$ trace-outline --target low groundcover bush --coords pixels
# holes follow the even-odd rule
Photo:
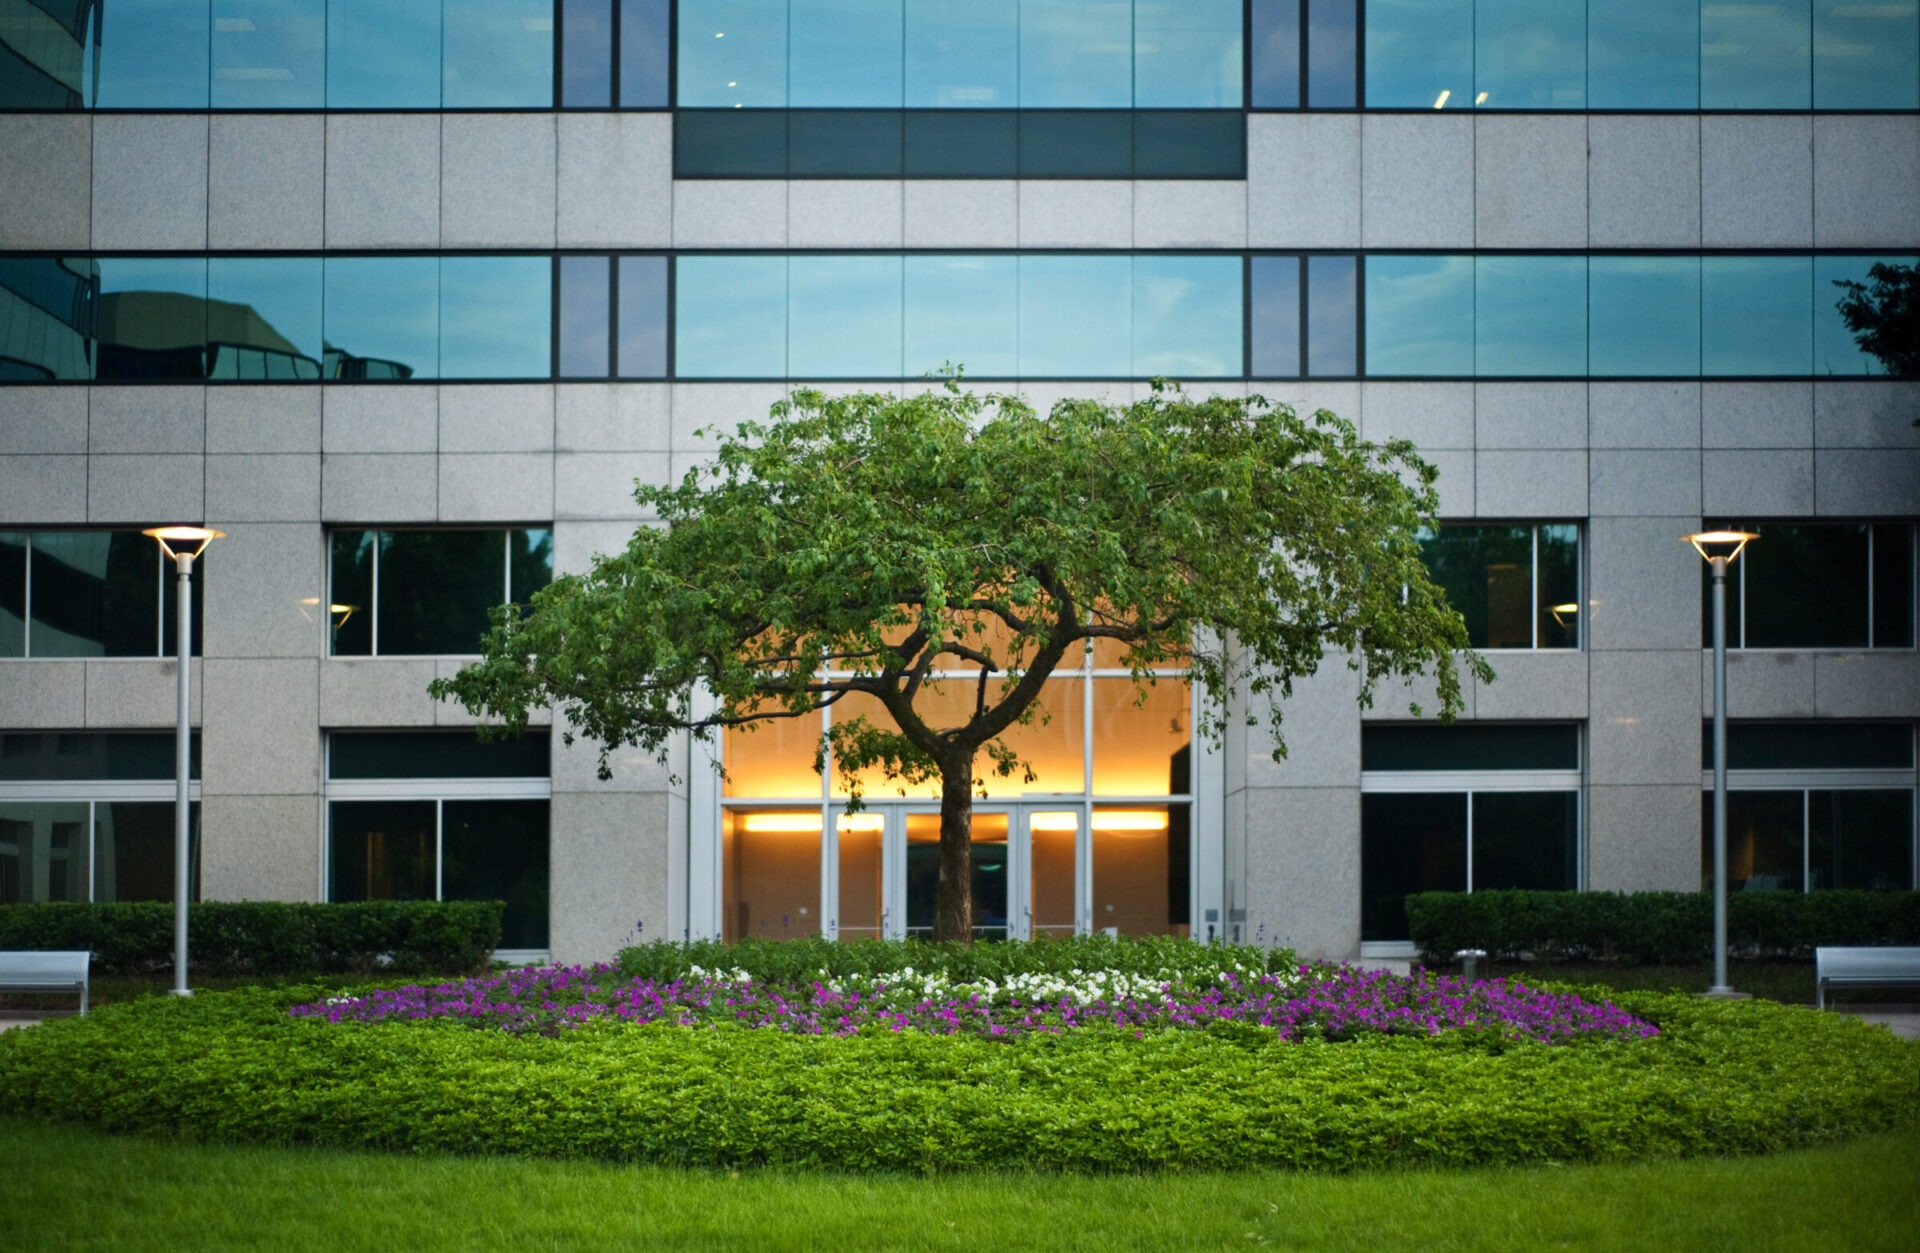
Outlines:
[[[1051,969],[1060,951],[990,961],[1050,967],[985,975],[933,967],[780,979],[740,969],[617,977],[612,971],[526,972],[427,989],[328,995],[318,986],[148,999],[0,1036],[0,1113],[88,1122],[109,1129],[224,1141],[565,1157],[714,1166],[774,1164],[848,1170],[929,1171],[1014,1168],[1083,1171],[1281,1167],[1308,1169],[1581,1161],[1769,1151],[1911,1124],[1920,1115],[1915,1046],[1847,1017],[1761,1002],[1725,1004],[1674,994],[1625,994],[1600,1007],[1593,990],[1382,978],[1329,967],[1293,973],[1243,969],[1231,949],[1183,948],[1184,974],[1151,988],[1147,970]],[[1609,1029],[1529,1031],[1579,1014],[1604,1015]],[[570,1007],[638,1005],[632,1016]]]

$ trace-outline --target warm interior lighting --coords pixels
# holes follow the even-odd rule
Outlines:
[[[819,813],[750,813],[740,816],[740,826],[743,831],[753,833],[821,833],[823,825]]]
[[[1443,89],[1439,94],[1433,106],[1437,110],[1443,108],[1450,97],[1450,89]]]
[[[1097,830],[1110,831],[1152,831],[1165,830],[1169,824],[1169,815],[1164,811],[1120,810],[1095,810],[1092,826]]]
[[[844,832],[871,832],[883,830],[884,825],[884,816],[876,813],[844,814],[837,819],[837,830]]]
[[[1032,815],[1030,829],[1037,832],[1078,832],[1080,815],[1072,811],[1061,812],[1040,812]]]
[[[1699,532],[1681,537],[1694,547],[1704,559],[1725,558],[1729,563],[1737,559],[1748,543],[1758,537],[1757,533],[1728,530]]]
[[[212,540],[223,537],[226,533],[201,527],[181,525],[145,529],[141,533],[157,539],[169,559],[176,558],[191,545],[190,556],[197,558]]]
[[[1484,105],[1487,101],[1490,93],[1487,91],[1481,91],[1475,98],[1475,105]]]

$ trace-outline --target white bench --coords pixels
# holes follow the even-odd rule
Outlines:
[[[1920,947],[1817,947],[1815,951],[1816,977],[1816,1008],[1823,1008],[1827,987],[1880,986],[1920,986]]]
[[[0,951],[0,992],[21,993],[56,991],[76,992],[80,998],[80,1014],[84,1017],[87,1011],[90,951]]]

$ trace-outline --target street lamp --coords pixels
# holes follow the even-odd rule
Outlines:
[[[189,774],[190,770],[189,663],[191,644],[191,580],[193,563],[212,540],[226,533],[195,526],[166,526],[142,531],[157,540],[165,556],[174,562],[177,573],[177,634],[178,656],[176,761],[175,884],[175,974],[173,996],[191,996],[187,983],[190,861],[189,852]]]
[[[1713,584],[1714,699],[1713,704],[1713,806],[1714,978],[1706,996],[1728,998],[1738,996],[1728,983],[1727,960],[1726,739],[1726,579],[1728,568],[1758,534],[1741,531],[1703,531],[1683,537],[1711,565]]]

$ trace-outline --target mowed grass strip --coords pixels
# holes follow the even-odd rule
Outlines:
[[[1317,1176],[1275,1172],[1093,1177],[1008,1173],[927,1178],[754,1170],[734,1172],[492,1158],[415,1157],[365,1152],[209,1146],[113,1135],[76,1127],[0,1118],[0,1209],[9,1249],[310,1249],[573,1248],[732,1249],[1051,1249],[1274,1248],[1577,1249],[1910,1250],[1920,1226],[1920,1128],[1775,1156],[1602,1166]]]

